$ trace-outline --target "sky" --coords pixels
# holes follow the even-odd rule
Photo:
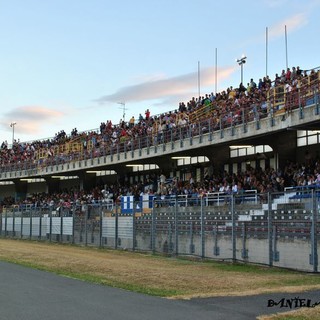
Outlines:
[[[10,145],[13,138],[22,141],[40,140],[52,137],[63,129],[69,135],[74,127],[80,132],[95,129],[108,120],[117,125],[123,117],[127,122],[133,115],[136,119],[148,109],[154,115],[177,109],[180,102],[187,102],[193,97],[238,86],[241,80],[241,68],[236,61],[246,55],[246,62],[243,66],[243,81],[245,85],[253,78],[256,82],[268,73],[271,79],[287,67],[297,66],[308,70],[320,66],[319,54],[320,50],[319,32],[320,28],[320,0],[244,0],[240,1],[182,0],[0,0],[0,142],[7,140]]]

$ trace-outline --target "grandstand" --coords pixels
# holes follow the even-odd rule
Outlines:
[[[218,94],[192,99],[186,104],[180,104],[179,109],[163,114],[140,119],[133,125],[126,122],[116,126],[109,122],[101,124],[99,129],[81,133],[74,131],[71,135],[61,134],[52,139],[27,143],[16,143],[10,148],[3,144],[1,149],[0,192],[2,203],[1,230],[5,236],[33,237],[89,244],[194,255],[256,262],[318,272],[317,241],[317,219],[320,178],[319,134],[320,112],[320,70],[313,69],[277,79],[273,82],[267,80],[255,87],[248,87],[245,91],[231,88]],[[294,258],[292,246],[288,249],[286,239],[295,239],[303,250]],[[260,239],[259,247],[254,239]],[[237,251],[240,242],[243,249]],[[283,246],[282,254],[278,246]]]
[[[204,175],[205,167],[216,173],[226,170],[233,173],[244,170],[249,163],[254,168],[284,168],[288,159],[302,163],[307,149],[315,158],[317,150],[317,145],[300,144],[305,140],[318,139],[317,133],[311,130],[317,129],[319,109],[319,71],[313,69],[306,72],[302,72],[291,78],[277,79],[272,83],[267,81],[259,87],[253,88],[248,87],[246,92],[230,88],[214,96],[209,96],[189,101],[185,107],[180,105],[178,110],[140,120],[133,127],[126,123],[117,126],[101,123],[100,128],[94,131],[78,133],[75,129],[69,137],[63,131],[50,140],[16,144],[9,148],[2,145],[1,154],[0,181],[12,181],[15,187],[1,186],[4,195],[10,194],[19,200],[34,192],[56,192],[76,185],[79,190],[91,190],[97,185],[116,181],[125,182],[146,181],[152,171],[160,177],[160,172],[165,172],[166,177],[177,177],[185,182],[190,174],[199,182]],[[26,181],[38,181],[38,187],[32,187]],[[186,157],[193,157],[191,167]],[[114,174],[109,176],[103,175],[106,171]],[[208,159],[206,163],[200,163],[202,158]],[[239,147],[230,151],[231,145]],[[66,179],[70,177],[77,177],[77,179]]]

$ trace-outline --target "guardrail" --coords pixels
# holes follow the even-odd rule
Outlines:
[[[0,214],[0,237],[39,240],[52,242],[71,243],[80,245],[144,251],[174,255],[186,255],[203,258],[222,260],[240,261],[294,269],[311,272],[318,272],[319,216],[319,200],[315,195],[316,190],[310,190],[311,198],[290,199],[283,193],[265,194],[266,203],[255,203],[255,193],[249,194],[248,202],[238,201],[240,196],[230,195],[223,197],[219,194],[211,194],[206,198],[195,198],[179,197],[168,199],[155,200],[155,207],[145,212],[132,203],[127,205],[133,209],[131,213],[121,214],[121,206],[115,205],[112,209],[103,203],[89,204],[67,208],[56,208],[24,206],[8,208]],[[210,203],[213,196],[215,203]],[[220,204],[216,203],[219,198]]]

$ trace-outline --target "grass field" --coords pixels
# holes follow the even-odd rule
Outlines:
[[[243,264],[231,264],[208,261],[199,261],[183,259],[177,259],[147,254],[118,251],[30,241],[0,239],[0,260],[16,263],[78,279],[152,295],[175,299],[187,299],[195,297],[236,296],[275,292],[294,292],[320,288],[320,277],[316,275],[273,268]],[[314,318],[273,318],[267,317],[262,319],[320,319],[320,313]],[[307,312],[317,312],[317,307]]]

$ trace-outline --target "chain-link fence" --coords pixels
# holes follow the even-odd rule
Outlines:
[[[126,209],[121,205],[88,204],[66,208],[39,208],[31,206],[17,206],[2,209],[0,224],[0,237],[16,238],[78,244],[79,245],[143,251],[176,256],[180,255],[222,260],[241,261],[313,272],[318,272],[318,223],[320,191],[312,189],[293,189],[286,192],[269,194],[246,193],[239,195],[225,195],[218,193],[207,194],[203,197],[175,196],[155,198],[146,205],[128,201]]]

